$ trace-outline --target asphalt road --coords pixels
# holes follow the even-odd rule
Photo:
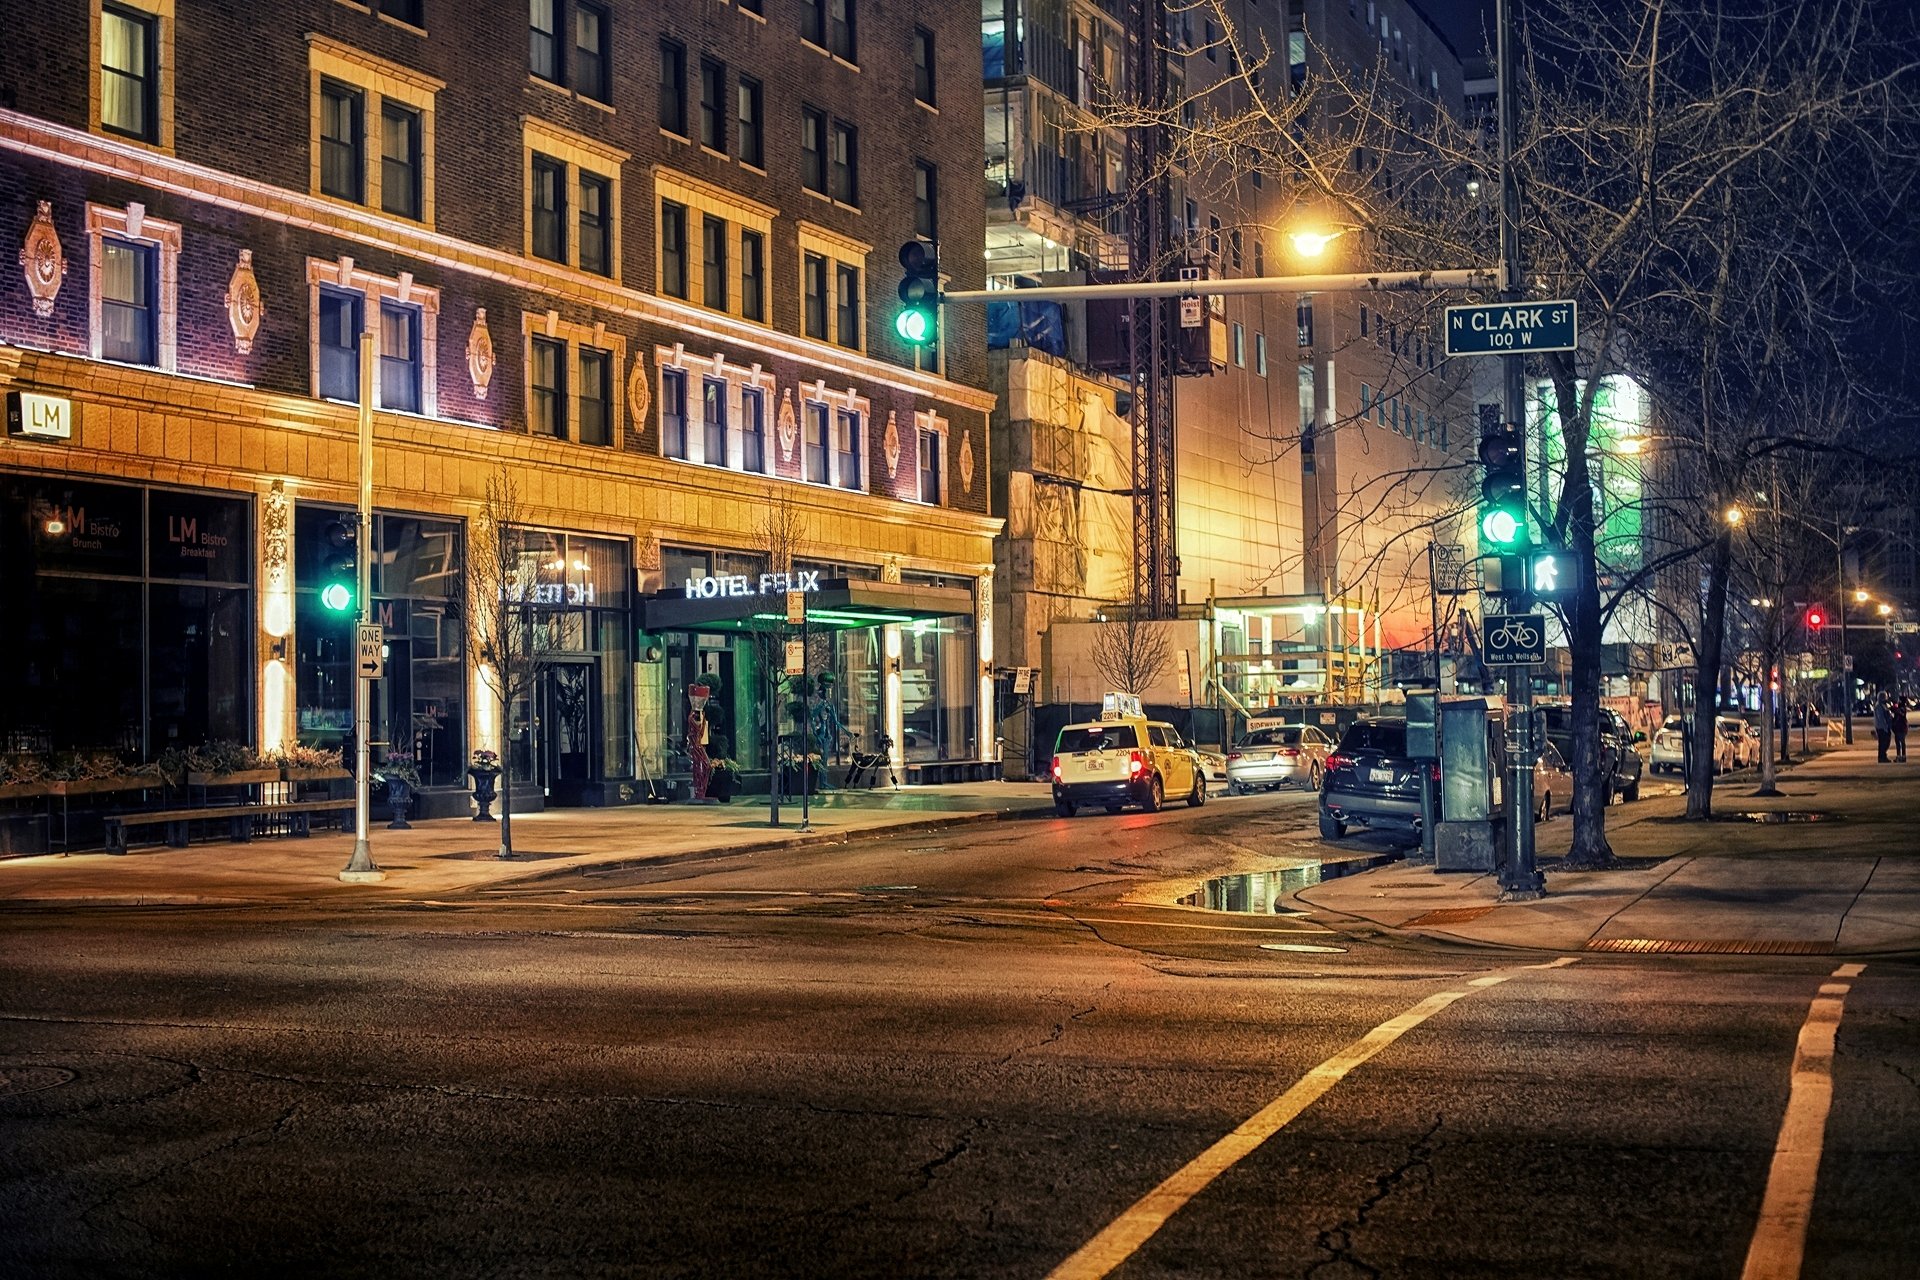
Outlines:
[[[0,1269],[9,1275],[167,1274],[821,1276],[1186,1276],[1740,1276],[1760,1223],[1802,1028],[1822,991],[1842,1010],[1830,1068],[1831,1105],[1803,1247],[1805,1276],[1913,1276],[1920,1253],[1920,1040],[1913,968],[1872,962],[1856,976],[1821,958],[1566,958],[1421,946],[1296,916],[1205,913],[1170,901],[1206,870],[1319,851],[1303,796],[1220,800],[1199,811],[998,823],[823,849],[578,875],[507,892],[362,909],[84,909],[9,913],[0,929]],[[1826,1060],[1802,1053],[1807,1082]]]

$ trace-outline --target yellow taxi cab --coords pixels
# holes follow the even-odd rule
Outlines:
[[[1207,777],[1199,757],[1171,724],[1146,719],[1137,696],[1110,693],[1104,697],[1100,720],[1063,726],[1057,737],[1050,772],[1056,813],[1072,817],[1081,804],[1099,804],[1112,814],[1133,803],[1147,812],[1158,812],[1168,797],[1183,797],[1190,806],[1201,806],[1207,799]]]

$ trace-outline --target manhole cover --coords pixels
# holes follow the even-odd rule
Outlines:
[[[0,1096],[23,1094],[57,1087],[73,1080],[76,1073],[63,1068],[33,1065],[0,1065]]]
[[[1267,950],[1294,953],[1311,953],[1324,954],[1345,953],[1346,948],[1336,946],[1302,943],[1260,943],[1259,948]]]
[[[1772,811],[1744,811],[1713,815],[1715,820],[1767,824],[1810,823],[1832,820],[1832,814],[1819,811],[1776,810]]]

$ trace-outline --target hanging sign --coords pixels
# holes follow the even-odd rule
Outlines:
[[[12,435],[48,439],[71,440],[73,424],[73,405],[69,399],[28,392],[15,391],[7,393],[6,411],[8,432]]]

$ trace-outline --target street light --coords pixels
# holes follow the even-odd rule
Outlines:
[[[1306,230],[1293,232],[1289,237],[1295,252],[1304,257],[1315,258],[1321,256],[1332,242],[1344,233],[1345,229],[1332,232],[1325,232]]]
[[[1742,522],[1744,515],[1739,506],[1728,506],[1723,514],[1723,519],[1728,525],[1737,526]]]

